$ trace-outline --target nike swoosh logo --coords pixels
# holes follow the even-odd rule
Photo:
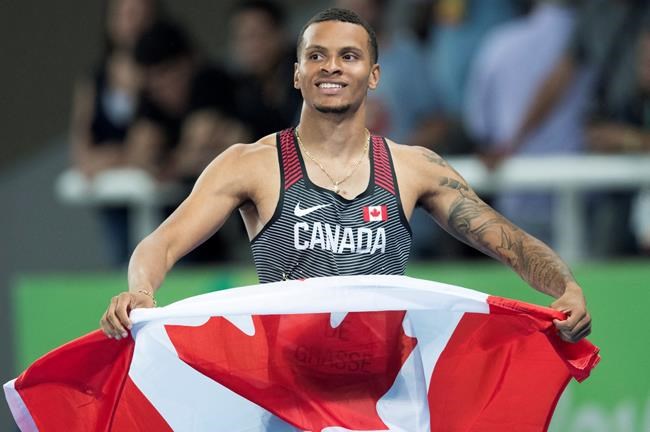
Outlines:
[[[300,207],[300,203],[297,203],[295,208],[294,209],[294,215],[298,217],[302,217],[307,215],[317,210],[328,207],[332,204],[329,204],[319,205],[302,209]]]

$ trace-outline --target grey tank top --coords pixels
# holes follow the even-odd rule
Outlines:
[[[379,136],[371,136],[369,145],[370,177],[367,189],[354,199],[348,200],[330,190],[317,186],[309,180],[295,136],[295,130],[291,128],[276,134],[281,180],[280,194],[276,209],[271,219],[251,242],[252,253],[260,283],[325,276],[346,275],[368,275],[372,274],[403,275],[410,252],[412,233],[402,207],[391,156],[385,139]]]

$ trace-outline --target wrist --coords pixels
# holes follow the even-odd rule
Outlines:
[[[141,289],[140,289],[135,292],[138,294],[142,294],[148,297],[152,300],[154,308],[155,307],[157,306],[157,301],[155,298],[153,290]]]
[[[564,294],[565,293],[582,293],[582,288],[574,281],[570,281],[565,284]]]

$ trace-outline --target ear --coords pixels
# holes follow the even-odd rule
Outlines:
[[[300,89],[300,82],[299,65],[296,61],[294,64],[294,69],[293,84],[295,89]]]
[[[369,90],[375,90],[379,84],[380,76],[380,68],[379,64],[375,64],[371,67],[368,85]]]

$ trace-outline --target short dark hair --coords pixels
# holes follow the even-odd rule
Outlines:
[[[159,21],[142,34],[136,43],[134,50],[134,56],[137,63],[143,66],[153,66],[188,55],[193,55],[193,47],[187,34],[181,26],[171,21]]]
[[[373,28],[361,17],[356,13],[350,10],[339,8],[330,8],[320,12],[315,15],[304,25],[299,34],[297,45],[297,56],[300,57],[300,51],[302,48],[304,33],[310,25],[317,23],[329,21],[336,21],[355,24],[362,26],[367,32],[369,39],[369,46],[370,54],[374,64],[378,62],[378,46],[376,34]]]

